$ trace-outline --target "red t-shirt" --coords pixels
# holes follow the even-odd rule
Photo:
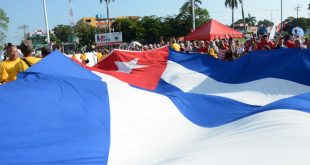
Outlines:
[[[262,41],[258,43],[257,48],[258,50],[262,50],[262,49],[264,45],[268,45],[271,49],[274,48],[274,43],[270,41],[265,41],[267,42]]]
[[[283,43],[285,44],[284,45],[288,47],[286,48],[293,48],[294,47],[294,43],[289,41],[287,41]]]
[[[198,52],[203,53],[208,53],[208,49],[206,47],[202,47],[198,49]]]

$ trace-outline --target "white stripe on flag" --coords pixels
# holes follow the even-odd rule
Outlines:
[[[225,97],[241,102],[252,105],[256,105],[260,106],[265,105],[278,100],[305,93],[310,92],[310,87],[305,85],[300,84],[290,81],[281,79],[271,78],[267,78],[249,82],[240,84],[233,84],[223,83],[215,80],[205,75],[188,69],[179,64],[172,61],[168,61],[167,67],[161,78],[167,82],[177,87],[185,92],[196,93],[208,95],[212,95]]]

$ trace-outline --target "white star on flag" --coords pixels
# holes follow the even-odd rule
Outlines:
[[[137,64],[137,63],[139,59],[137,58],[134,59],[128,62],[124,62],[116,61],[115,64],[117,65],[118,69],[117,71],[119,72],[130,73],[132,70],[133,69],[141,68],[145,67],[149,67],[148,66],[142,65]]]

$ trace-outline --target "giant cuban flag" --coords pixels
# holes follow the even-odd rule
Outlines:
[[[272,165],[276,164],[293,165],[308,165],[310,161],[310,107],[310,80],[307,76],[310,72],[310,50],[293,49],[253,52],[238,60],[230,62],[222,62],[207,56],[196,54],[184,54],[164,48],[143,52],[115,51],[93,68],[84,68],[58,52],[54,52],[19,76],[18,80],[0,86],[0,164],[109,164],[113,165],[180,164],[205,164],[218,165],[237,164]]]

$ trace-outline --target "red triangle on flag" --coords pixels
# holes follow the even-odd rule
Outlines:
[[[123,81],[135,86],[151,90],[155,89],[159,81],[161,76],[165,69],[167,65],[168,53],[168,46],[157,49],[145,51],[135,51],[115,50],[108,56],[103,60],[94,66],[93,70],[106,74],[113,76]]]

